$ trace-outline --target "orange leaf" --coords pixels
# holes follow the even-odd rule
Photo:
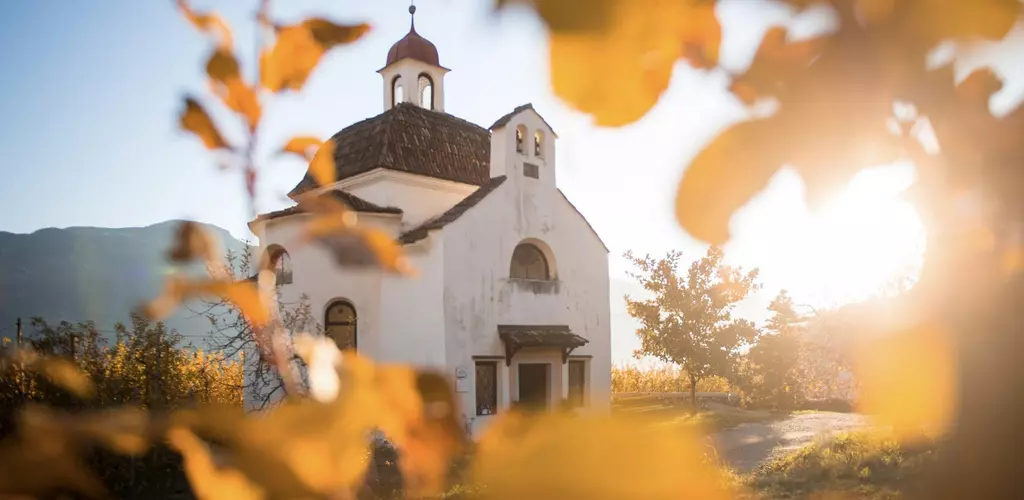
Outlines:
[[[186,97],[185,102],[185,108],[180,115],[179,119],[182,129],[193,133],[199,137],[207,148],[212,150],[221,149],[231,150],[231,148],[225,141],[216,127],[211,118],[202,106],[193,97]]]
[[[336,171],[334,155],[335,148],[335,144],[333,140],[328,140],[321,145],[316,152],[308,167],[309,173],[319,186],[325,186],[336,182]]]
[[[261,107],[255,90],[244,82],[241,76],[239,65],[234,55],[228,50],[222,48],[214,52],[207,63],[206,70],[211,82],[214,93],[220,97],[226,106],[246,117],[250,130],[255,130],[261,116]]]
[[[186,0],[176,0],[178,7],[189,21],[199,30],[208,33],[215,33],[220,35],[219,44],[220,48],[230,49],[232,46],[232,39],[231,30],[223,19],[216,14],[208,13],[200,13],[193,11]]]
[[[223,280],[195,280],[173,276],[167,279],[163,293],[147,305],[145,309],[146,314],[154,319],[160,320],[166,318],[186,299],[199,296],[211,297],[217,297],[231,303],[238,308],[248,321],[256,327],[260,327],[267,324],[271,318],[271,314],[267,306],[263,302],[256,284],[250,281],[239,282]]]
[[[220,468],[215,463],[208,446],[204,443],[189,430],[175,427],[167,432],[168,444],[181,454],[186,475],[197,498],[201,500],[224,499],[242,500],[267,498],[265,492],[248,480],[243,472],[229,468]]]
[[[699,153],[686,170],[676,194],[676,211],[677,219],[686,231],[696,238],[715,244],[721,244],[728,240],[729,234],[728,225],[733,213],[764,188],[783,163],[784,146],[778,143],[778,119],[774,118],[738,123],[723,132]]]
[[[196,260],[200,260],[210,263],[220,260],[221,252],[219,242],[212,234],[197,223],[192,221],[183,221],[178,227],[172,247],[168,254],[168,259],[172,262],[184,263]]]
[[[412,274],[412,269],[402,249],[389,234],[378,229],[355,227],[348,229],[343,229],[332,232],[324,232],[318,235],[307,234],[307,238],[318,242],[326,247],[330,252],[337,264],[344,266],[363,267],[378,267],[385,270],[402,274]]]
[[[282,148],[281,153],[292,153],[300,156],[304,158],[308,161],[312,161],[315,157],[315,152],[311,153],[311,149],[320,147],[323,143],[320,139],[310,136],[298,136],[293,138]]]
[[[367,24],[349,26],[337,25],[323,19],[315,18],[306,20],[299,24],[284,27],[279,30],[275,44],[260,55],[260,72],[263,86],[274,92],[285,90],[301,90],[309,76],[313,71],[326,51],[337,45],[354,42],[370,30]]]
[[[956,354],[950,334],[942,329],[919,326],[906,330],[893,332],[885,336],[861,341],[854,354],[853,368],[862,388],[858,403],[859,410],[876,416],[886,424],[892,425],[895,431],[906,438],[914,438],[930,428],[939,431],[948,430],[955,417],[957,394],[957,369]]]
[[[621,126],[637,121],[656,103],[668,85],[675,62],[688,54],[697,57],[692,61],[698,65],[714,64],[717,60],[720,29],[711,3],[672,0],[648,2],[617,0],[613,8],[615,21],[602,30],[570,31],[555,31],[551,33],[550,58],[552,84],[556,94],[578,110],[593,115],[597,124],[607,126]]]
[[[1020,0],[979,0],[959,1],[937,0],[919,0],[914,2],[907,2],[908,8],[909,29],[922,38],[928,44],[934,44],[946,39],[957,38],[980,38],[994,40],[1003,39],[1020,17],[1022,6]]]
[[[613,11],[615,4],[618,0],[496,0],[496,7],[500,9],[509,4],[531,4],[552,32],[585,31],[596,31],[606,29],[612,19]]]
[[[733,497],[725,486],[724,476],[705,461],[701,439],[671,426],[655,426],[645,420],[603,416],[575,417],[559,413],[530,417],[514,413],[507,413],[489,426],[475,453],[473,467],[473,482],[486,488],[486,497],[497,500],[533,498],[640,499],[725,499]],[[566,473],[564,464],[572,464],[572,473]]]

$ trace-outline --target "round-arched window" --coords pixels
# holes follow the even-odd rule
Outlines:
[[[549,266],[546,258],[541,250],[535,245],[528,243],[521,243],[514,250],[512,257],[510,272],[510,277],[517,279],[546,280],[551,279]]]
[[[291,284],[293,280],[292,266],[290,260],[290,256],[286,250],[279,245],[270,245],[267,250],[270,261],[270,265],[275,274],[275,281],[277,285]]]
[[[396,105],[400,103],[404,102],[404,88],[400,76],[396,76],[393,81],[392,106]]]
[[[433,81],[428,74],[421,74],[418,78],[419,101],[421,106],[426,109],[433,110],[434,108]]]
[[[325,335],[336,343],[339,349],[357,349],[357,320],[356,311],[353,305],[347,301],[339,300],[331,303],[326,310],[324,323],[325,327]]]

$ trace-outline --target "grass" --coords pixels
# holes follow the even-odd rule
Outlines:
[[[745,480],[754,499],[778,499],[830,497],[876,499],[903,499],[903,492],[920,474],[924,467],[936,458],[936,450],[932,444],[910,448],[901,445],[895,437],[882,431],[860,431],[842,434],[831,440],[821,441],[764,464]]]

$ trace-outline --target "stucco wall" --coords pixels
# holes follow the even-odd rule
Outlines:
[[[443,229],[445,278],[444,299],[448,365],[452,371],[463,366],[471,375],[458,396],[475,430],[485,426],[490,418],[475,416],[474,356],[502,356],[505,351],[496,331],[499,324],[537,325],[542,324],[568,325],[573,332],[588,339],[589,343],[572,354],[590,355],[587,394],[591,410],[606,411],[610,408],[610,324],[608,258],[607,251],[585,221],[555,187],[553,171],[536,179],[523,177],[521,158],[508,160],[505,170],[508,180],[473,208]],[[540,242],[551,250],[557,275],[555,283],[542,283],[509,279],[509,268],[513,249],[521,242],[529,239]],[[511,369],[499,369],[499,384],[508,387],[508,396],[503,402],[499,391],[499,408],[517,398],[515,363],[533,356],[542,356],[554,363],[552,373],[558,388],[564,394],[563,378],[567,368],[553,352],[542,353],[524,352],[516,355]],[[523,112],[499,133],[513,133],[518,122],[526,121],[528,127],[543,125],[533,112]],[[553,144],[550,151],[546,156],[554,158]],[[553,160],[545,166],[553,170]],[[515,155],[514,146],[507,151]]]
[[[373,203],[383,206],[400,208],[403,210],[402,223],[405,228],[413,227],[449,209],[477,189],[477,186],[429,178],[416,175],[379,169],[339,183],[340,187],[348,192]]]
[[[446,357],[444,340],[445,332],[442,286],[444,275],[444,263],[443,259],[444,241],[439,233],[436,238],[431,238],[406,247],[406,253],[412,265],[417,271],[417,275],[412,277],[402,277],[390,275],[384,277],[382,295],[386,310],[381,318],[381,336],[377,359],[381,361],[406,363],[421,367],[432,367],[440,370],[451,376],[446,368]]]

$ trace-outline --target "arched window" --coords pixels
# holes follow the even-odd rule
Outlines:
[[[534,135],[534,156],[538,158],[543,158],[543,131],[537,130]]]
[[[392,106],[396,105],[399,103],[404,102],[404,88],[400,76],[396,76],[393,81],[392,88],[393,86],[392,102]]]
[[[549,266],[546,258],[541,250],[535,245],[528,243],[521,243],[514,250],[512,257],[510,272],[510,278],[540,280],[550,280]]]
[[[276,284],[281,285],[293,283],[293,274],[290,260],[290,256],[286,250],[279,245],[270,245],[267,250],[270,260],[271,266],[275,273]]]
[[[418,78],[418,84],[420,104],[424,109],[434,110],[433,82],[429,75],[423,73]]]
[[[526,129],[524,125],[519,125],[516,129],[516,151],[521,154],[525,152],[524,141],[525,141]]]
[[[349,302],[340,300],[331,303],[326,310],[324,323],[326,336],[334,341],[339,349],[357,349],[357,318],[355,309]]]

